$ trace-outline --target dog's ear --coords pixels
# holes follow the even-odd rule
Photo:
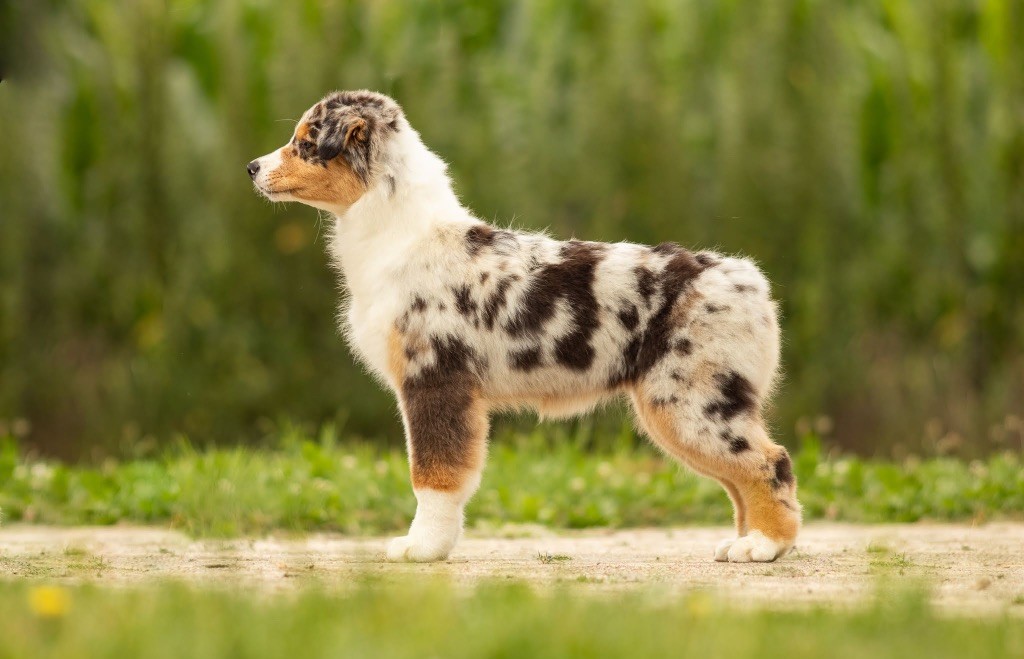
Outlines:
[[[358,148],[367,143],[369,139],[369,127],[366,120],[357,116],[349,116],[328,123],[320,132],[317,148],[317,155],[325,161],[330,160],[345,152]]]

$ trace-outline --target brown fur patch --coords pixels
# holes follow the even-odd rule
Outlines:
[[[487,424],[486,408],[479,394],[479,381],[474,372],[474,366],[478,359],[471,349],[455,337],[449,336],[444,338],[434,337],[429,344],[434,357],[433,364],[403,382],[401,388],[401,398],[409,435],[411,474],[414,488],[427,488],[444,491],[456,491],[462,489],[468,475],[480,469],[484,459]]]
[[[757,409],[758,399],[749,380],[734,371],[726,373],[719,373],[714,376],[719,392],[719,398],[705,406],[704,413],[710,418],[719,418],[727,421],[740,414],[753,412]]]
[[[636,329],[639,323],[639,315],[636,306],[630,303],[626,303],[618,312],[618,318],[623,327],[628,331],[632,331]]]
[[[595,358],[595,350],[589,341],[600,324],[597,301],[593,289],[596,267],[605,256],[606,246],[600,243],[574,241],[563,242],[559,255],[562,260],[543,265],[531,279],[516,314],[503,326],[511,337],[534,336],[541,334],[543,326],[554,317],[558,302],[564,299],[572,315],[572,330],[555,341],[554,356],[559,364],[573,370],[582,371],[589,369]]]
[[[521,278],[517,275],[510,275],[499,280],[492,295],[485,301],[483,309],[483,321],[489,331],[494,328],[498,313],[506,306],[507,300],[507,295],[512,284]]]
[[[529,372],[542,365],[541,352],[540,347],[534,347],[516,351],[512,351],[509,355],[508,362],[511,367],[517,370]]]
[[[650,309],[651,303],[651,299],[656,291],[656,286],[657,280],[654,274],[648,267],[642,266],[638,266],[634,268],[634,273],[637,278],[637,292],[643,299],[646,307]]]
[[[691,289],[690,282],[703,272],[703,266],[697,263],[693,254],[672,243],[664,243],[652,249],[651,253],[671,256],[656,279],[661,289],[661,305],[650,318],[644,331],[636,335],[623,349],[620,367],[612,376],[609,385],[614,386],[636,382],[654,367],[671,349],[672,332],[683,325],[682,308],[688,308],[696,294]]]
[[[492,245],[495,239],[496,231],[488,225],[482,224],[472,226],[466,233],[465,238],[468,252],[471,257],[475,257],[483,249]]]
[[[486,456],[486,441],[489,427],[486,406],[480,398],[474,396],[465,410],[461,427],[462,437],[456,450],[446,456],[439,446],[414,441],[411,463],[411,481],[414,489],[430,489],[449,492],[459,491],[463,489],[469,477],[482,469]],[[458,458],[450,462],[446,459],[457,454]]]
[[[693,344],[691,340],[687,338],[676,339],[673,345],[673,349],[675,353],[683,357],[691,356],[693,352]]]
[[[774,463],[774,476],[772,482],[773,488],[778,489],[793,484],[795,479],[792,469],[792,461],[787,451],[783,450]]]

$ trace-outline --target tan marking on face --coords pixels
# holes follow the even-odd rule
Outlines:
[[[297,127],[295,131],[295,141],[298,142],[309,138],[310,129],[309,128],[309,124],[305,122],[301,122]]]
[[[304,160],[298,155],[298,148],[293,143],[280,148],[281,163],[268,176],[267,191],[274,194],[289,194],[301,201],[323,203],[346,208],[355,203],[366,192],[366,187],[343,158],[337,157],[324,164],[315,163]],[[309,129],[308,124],[302,122],[296,130],[296,142],[308,139]]]

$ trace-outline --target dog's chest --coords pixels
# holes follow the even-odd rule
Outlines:
[[[351,299],[349,305],[345,320],[347,324],[346,333],[351,347],[361,361],[365,364],[378,376],[390,382],[391,378],[388,371],[389,357],[389,348],[388,339],[399,315],[397,305],[390,300],[383,299],[362,301],[357,299]]]

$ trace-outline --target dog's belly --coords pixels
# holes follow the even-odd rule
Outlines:
[[[527,410],[535,411],[541,419],[553,419],[570,418],[583,415],[614,396],[615,392],[603,391],[567,392],[542,396],[528,393],[516,395],[483,394],[490,410],[518,411]]]

